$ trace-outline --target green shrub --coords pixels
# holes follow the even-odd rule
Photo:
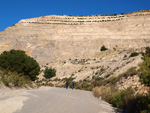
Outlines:
[[[51,78],[55,76],[56,76],[56,70],[53,68],[46,68],[44,72],[44,77],[47,79]]]
[[[119,81],[121,77],[119,76],[117,77],[112,77],[106,80],[107,85],[108,83],[112,85],[113,85]]]
[[[121,15],[124,15],[126,13],[121,13]]]
[[[133,67],[127,70],[127,71],[122,74],[118,75],[120,76],[115,77],[111,77],[107,79],[106,79],[99,77],[93,77],[92,80],[91,84],[95,87],[98,86],[103,86],[109,84],[110,85],[114,85],[118,82],[119,82],[122,77],[128,78],[126,77],[131,76],[138,74],[137,70],[136,72],[136,67]],[[108,75],[112,75],[110,74],[112,73],[108,74]]]
[[[146,47],[146,50],[144,54],[143,52],[143,58],[142,59],[144,60],[143,63],[140,64],[140,67],[138,71],[139,71],[139,75],[140,79],[141,82],[148,86],[150,86],[150,68],[149,70],[150,66],[150,47]]]
[[[1,74],[1,80],[3,84],[4,82],[4,85],[9,86],[9,81],[7,80],[8,76],[8,75],[7,73],[5,77],[4,74]]]
[[[128,88],[125,90],[118,90],[113,87],[107,86],[102,86],[100,87],[95,87],[93,90],[94,96],[99,97],[100,97],[107,102],[111,103],[114,107],[120,108],[122,109],[126,109],[128,113],[149,113],[150,111],[150,94],[144,95],[134,95],[134,92],[132,88]]]
[[[19,83],[18,81],[19,84],[18,85],[22,87],[26,87],[26,85],[32,86],[32,84],[29,80],[30,78],[22,76],[22,77],[19,78]]]
[[[100,50],[100,51],[104,51],[109,50],[103,45]]]
[[[75,89],[85,90],[90,91],[92,91],[93,88],[91,84],[87,81],[81,81],[79,82],[75,82]]]
[[[111,86],[102,86],[100,87],[95,87],[93,90],[94,95],[98,97],[100,97],[107,102],[111,103],[114,107],[126,109],[127,107],[127,105],[130,99],[134,97],[134,92],[132,88],[128,88],[125,90],[117,90],[115,87]]]
[[[145,53],[146,55],[150,57],[150,47],[146,47],[145,50],[146,48]]]
[[[139,73],[140,81],[145,84],[145,85],[150,86],[150,68],[149,70],[150,64],[150,57],[145,56],[144,58],[144,62],[140,65]]]
[[[85,81],[86,82],[83,81],[81,85],[82,89],[89,91],[92,91],[92,87],[93,88],[91,84],[89,82]]]
[[[17,77],[15,77],[13,82],[16,87],[19,83],[19,77],[15,76]]]
[[[119,108],[123,108],[123,109],[127,108],[126,102],[127,103],[129,99],[133,98],[134,94],[134,91],[130,88],[125,89],[127,90],[123,90],[116,92],[116,94],[111,97],[111,101],[110,101],[113,106]]]
[[[127,105],[127,109],[128,113],[149,113],[150,111],[150,94],[146,94],[148,95],[138,95],[133,98],[129,99],[126,105]]]
[[[9,83],[7,79],[2,79],[2,82],[5,84],[3,85],[9,86]]]
[[[93,84],[94,87],[99,86],[101,86],[105,84],[105,82],[104,78],[100,77],[97,77],[93,78],[93,80],[91,84]]]
[[[134,52],[130,54],[130,57],[134,57],[139,55],[139,53],[135,52]]]
[[[34,81],[40,70],[40,67],[36,60],[35,60],[29,56],[26,55],[24,51],[20,50],[12,50],[8,51],[4,51],[0,56],[0,66],[2,69],[6,69],[12,71],[12,72],[16,72],[20,74],[25,75],[30,77],[30,79]]]
[[[135,98],[131,100],[130,100],[129,104],[133,106],[134,107],[130,107],[128,108],[130,112],[134,112],[149,113],[150,111],[150,91],[149,94],[145,95],[140,95]],[[146,85],[146,86],[150,86],[150,47],[146,47],[146,49],[145,53],[141,54],[143,55],[143,57],[142,59],[144,60],[142,64],[140,64],[139,73],[140,81]]]

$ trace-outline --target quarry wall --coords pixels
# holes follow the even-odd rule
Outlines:
[[[150,46],[150,11],[149,10],[145,11],[141,11],[127,14],[119,15],[103,15],[81,16],[55,15],[46,16],[28,19],[23,19],[13,26],[9,27],[0,33],[0,53],[6,50],[15,49],[21,49],[25,50],[27,54],[32,56],[40,62],[40,64],[44,64],[48,62],[51,62],[55,60],[62,60],[72,58],[70,59],[81,58],[90,58],[99,52],[100,52],[100,47],[103,45],[110,49],[119,49],[138,48]]]

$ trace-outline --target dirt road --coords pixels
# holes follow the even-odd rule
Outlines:
[[[76,90],[60,88],[48,87],[40,87],[42,88],[31,90],[27,90],[25,89],[12,91],[11,93],[1,94],[0,97],[0,113],[112,113],[116,111],[111,107],[111,105],[93,96],[92,92],[86,91]]]

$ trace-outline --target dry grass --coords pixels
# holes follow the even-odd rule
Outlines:
[[[104,97],[111,94],[111,88],[109,87],[103,86],[99,86],[101,87],[95,87],[93,90],[94,96],[98,97],[99,98],[103,98],[101,99],[106,98]]]

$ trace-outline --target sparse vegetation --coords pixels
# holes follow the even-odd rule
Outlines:
[[[94,74],[98,76],[99,76],[104,73],[105,69],[103,66],[102,66],[100,70],[96,70],[98,71]]]
[[[140,80],[141,82],[148,86],[150,86],[150,68],[149,70],[150,66],[150,48],[148,47],[147,46],[145,54],[143,54],[143,60],[144,60],[142,64],[140,64],[139,74]]]
[[[28,76],[24,76],[17,74],[19,73],[7,71],[3,71],[2,73],[1,71],[1,79],[2,83],[5,83],[3,84],[9,87],[25,87],[29,86],[32,87],[32,82],[31,82],[29,77]]]
[[[121,13],[121,15],[124,15],[126,13]]]
[[[134,94],[134,91],[130,88],[129,88],[125,90],[118,90],[113,87],[109,86],[100,86],[102,87],[97,87],[93,89],[94,94],[96,97],[100,97],[104,100],[112,104],[114,107],[126,109],[127,108],[127,104],[129,99],[133,98]]]
[[[101,86],[105,84],[105,82],[104,78],[100,77],[94,77],[92,83],[94,87],[99,86]]]
[[[124,90],[121,90],[115,89],[115,83],[121,80],[122,77],[126,79],[127,78],[130,76],[133,76],[139,74],[140,80],[143,83],[147,86],[150,86],[150,69],[149,71],[150,63],[150,49],[148,46],[145,53],[143,53],[143,59],[144,61],[141,65],[140,63],[140,67],[138,71],[137,72],[136,67],[131,68],[126,71],[126,72],[122,74],[117,77],[112,77],[106,80],[102,79],[95,79],[95,77],[94,78],[95,80],[94,83],[100,83],[95,85],[99,86],[100,87],[95,87],[93,91],[95,96],[100,97],[104,100],[110,103],[115,107],[120,108],[127,109],[128,113],[149,113],[150,111],[150,92],[149,94],[145,94],[135,95],[133,90],[132,88],[128,88]],[[135,54],[134,54],[130,56],[135,56]]]
[[[138,74],[138,70],[137,72],[136,67],[131,67],[133,68],[129,68],[127,71],[120,75],[121,76],[125,77],[126,78],[130,76],[132,76]]]
[[[90,82],[85,79],[85,80],[77,82],[75,82],[75,88],[78,89],[83,90],[92,91],[93,87],[93,86]]]
[[[64,82],[68,81],[68,83],[71,83],[75,78],[71,76],[72,77],[67,78],[63,78],[62,81],[66,81]]]
[[[93,84],[94,87],[99,86],[105,86],[106,84],[113,85],[114,85],[122,79],[120,78],[124,78],[122,77],[127,78],[128,76],[132,76],[137,74],[139,72],[136,71],[136,67],[133,67],[129,69],[125,72],[116,77],[111,77],[107,79],[101,78],[103,77],[98,77],[98,76],[93,78],[91,84]],[[110,74],[105,75],[107,76]]]
[[[88,67],[89,69],[93,69],[93,77],[91,81],[91,77],[87,77],[87,79],[82,80],[78,82],[75,82],[75,88],[77,89],[93,91],[95,96],[100,97],[104,100],[112,104],[113,106],[124,109],[127,109],[129,113],[132,111],[133,112],[146,111],[144,110],[148,111],[149,107],[148,107],[149,105],[145,99],[146,97],[147,101],[149,99],[148,96],[144,96],[144,95],[137,97],[139,96],[134,95],[134,91],[132,88],[128,88],[124,90],[118,90],[116,86],[121,83],[122,86],[122,82],[135,77],[131,77],[138,74],[137,68],[135,67],[133,67],[129,69],[125,72],[116,77],[112,77],[111,75],[117,70],[122,68],[123,65],[125,66],[127,62],[129,63],[133,61],[133,59],[137,59],[135,58],[131,58],[131,59],[128,57],[132,51],[129,51],[123,56],[128,60],[123,62],[123,64],[116,66],[115,65],[114,70],[111,70],[111,66],[106,65],[105,67],[103,66],[101,66],[97,67],[97,65],[90,68]],[[84,68],[79,68],[79,69],[75,71],[71,74],[69,78],[65,78],[61,80],[60,79],[56,79],[55,83],[57,82],[59,83],[54,86],[65,87],[65,82],[68,81],[69,83],[70,88],[71,86],[71,82],[75,79],[72,77],[76,77],[74,76],[74,72],[76,76],[78,72],[84,71]],[[91,63],[90,62],[90,61],[84,59],[80,60],[81,59],[77,59],[69,61],[74,64],[84,64],[87,62]],[[114,62],[113,63],[117,61],[117,59],[113,59],[112,58],[111,63]],[[137,107],[136,105],[141,106],[141,108],[138,108],[139,111],[137,111]],[[146,61],[150,61],[147,58],[143,57]],[[145,105],[141,105],[144,100]],[[101,77],[99,76],[103,74],[105,76]],[[49,85],[48,81],[47,83],[46,81],[45,84]],[[109,67],[110,71],[106,71]],[[140,73],[143,73],[143,71],[140,71]],[[139,102],[136,104],[135,103],[135,102]],[[123,53],[124,52],[120,53],[123,54]],[[146,56],[145,53],[144,55]],[[61,83],[63,84],[58,84]],[[134,105],[132,105],[133,104],[134,102]],[[147,66],[149,66],[148,64]],[[83,65],[82,67],[84,67]],[[147,69],[146,71],[148,71]],[[94,91],[93,89],[94,87]],[[132,106],[134,107],[131,107]]]

